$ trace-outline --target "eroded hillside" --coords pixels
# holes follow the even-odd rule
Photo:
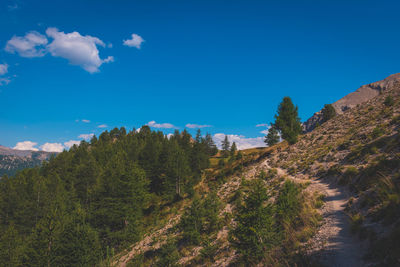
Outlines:
[[[182,266],[221,266],[257,264],[264,266],[321,265],[332,266],[363,266],[367,264],[387,266],[393,266],[399,262],[400,214],[400,138],[399,134],[400,118],[400,87],[398,83],[394,83],[379,95],[363,104],[348,110],[321,125],[311,132],[302,136],[295,145],[289,146],[284,142],[269,148],[244,151],[242,157],[237,157],[226,164],[207,171],[196,190],[199,196],[198,210],[213,191],[218,197],[218,204],[214,208],[217,212],[217,218],[210,219],[207,215],[197,214],[205,228],[189,230],[181,223],[181,218],[189,219],[196,209],[189,202],[181,207],[160,230],[147,234],[145,239],[115,257],[114,265],[142,266],[167,264]],[[253,183],[263,183],[267,196],[262,207],[271,207],[271,213],[270,246],[265,246],[263,256],[256,258],[259,262],[243,261],[246,250],[237,245],[238,229],[248,201],[254,193]],[[199,236],[196,242],[188,242],[188,230]],[[295,192],[293,199],[286,195],[289,184]],[[204,230],[211,221],[217,224],[213,230]],[[281,216],[291,212],[292,216],[284,221]]]

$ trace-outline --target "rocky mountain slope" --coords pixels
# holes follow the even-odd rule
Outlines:
[[[382,92],[388,89],[393,87],[395,83],[400,81],[400,72],[389,76],[383,80],[362,86],[354,92],[350,93],[332,104],[337,114],[342,114],[345,110],[350,109],[364,103],[369,100],[377,96]],[[317,112],[303,124],[303,128],[306,133],[314,129],[317,124],[321,124],[323,119],[321,111]]]
[[[181,219],[190,207],[190,203],[184,203],[165,219],[165,224],[145,235],[143,240],[133,245],[124,252],[115,256],[113,264],[120,266],[156,266],[170,254],[169,260],[179,266],[236,266],[244,263],[239,261],[242,256],[232,238],[232,231],[237,228],[242,197],[249,198],[249,185],[252,181],[261,180],[271,196],[268,204],[280,206],[280,197],[287,181],[295,182],[301,189],[301,205],[295,219],[285,224],[284,237],[277,246],[272,246],[258,266],[360,266],[395,266],[399,264],[400,246],[398,242],[400,234],[400,85],[397,81],[399,75],[395,74],[382,81],[358,89],[366,97],[362,105],[357,105],[354,99],[362,99],[356,93],[341,100],[335,107],[341,109],[338,115],[300,138],[296,144],[290,146],[283,142],[275,146],[263,149],[255,149],[243,152],[244,157],[228,163],[222,168],[215,167],[209,170],[196,190],[201,195],[208,195],[210,191],[216,190],[221,203],[219,210],[219,219],[222,224],[216,231],[202,234],[202,242],[196,245],[179,242],[185,233],[179,225]],[[352,108],[342,109],[345,105]],[[179,240],[175,244],[170,240]],[[172,246],[176,250],[169,250]]]
[[[0,146],[0,177],[4,175],[12,176],[19,170],[27,168],[31,168],[40,165],[44,160],[48,160],[52,155],[56,154],[42,151],[19,150],[8,148],[9,147]]]

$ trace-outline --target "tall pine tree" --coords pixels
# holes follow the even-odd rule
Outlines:
[[[228,139],[228,137],[226,134],[225,137],[223,141],[221,142],[222,152],[223,157],[227,157],[229,155],[230,149],[230,143]]]
[[[300,120],[298,116],[298,107],[293,104],[290,97],[284,97],[278,108],[277,114],[275,116],[276,120],[274,124],[280,132],[283,139],[289,142],[289,144],[293,144],[297,142],[298,136],[302,131]]]

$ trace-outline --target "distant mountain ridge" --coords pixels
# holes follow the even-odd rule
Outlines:
[[[25,168],[29,168],[41,165],[42,162],[49,159],[52,155],[56,155],[58,153],[41,151],[23,150],[18,150],[6,147],[0,145],[0,177],[6,175],[10,176],[14,175],[17,171]]]
[[[365,102],[379,95],[383,91],[387,90],[393,87],[396,83],[400,82],[400,72],[389,76],[383,80],[364,85],[359,88],[355,91],[345,96],[332,104],[337,114],[341,114],[345,111]],[[303,130],[306,132],[312,131],[317,125],[322,123],[323,117],[321,111],[317,111],[312,117],[310,117],[307,121],[303,123]]]

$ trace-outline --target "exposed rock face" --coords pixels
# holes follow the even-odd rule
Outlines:
[[[383,80],[362,86],[354,92],[349,94],[337,101],[332,104],[335,109],[337,114],[341,114],[345,111],[365,102],[375,97],[381,93],[379,92],[389,89],[395,85],[396,83],[400,82],[400,73],[391,75]],[[317,112],[305,122],[303,124],[303,131],[308,132],[312,131],[318,124],[321,124],[323,119],[321,111]]]

